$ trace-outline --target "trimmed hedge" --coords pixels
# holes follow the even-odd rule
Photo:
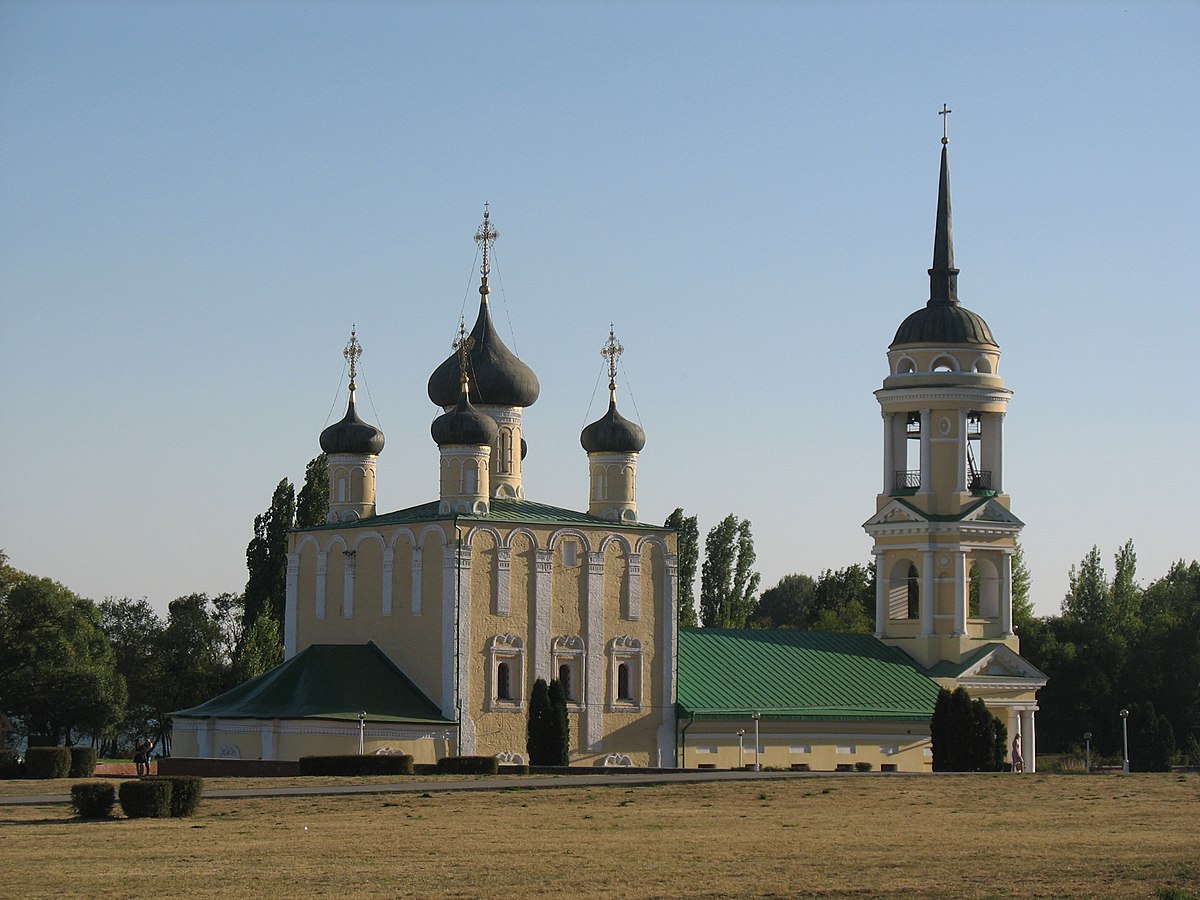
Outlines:
[[[70,748],[71,758],[69,777],[74,778],[91,778],[94,774],[98,755],[93,747],[74,746]]]
[[[8,749],[0,749],[0,779],[15,779],[24,777],[24,767],[19,754],[16,750]]]
[[[872,771],[872,763],[865,761],[859,761],[854,764],[856,771],[863,772],[867,772]]]
[[[309,756],[300,758],[299,763],[301,776],[361,776],[414,775],[414,763],[412,755],[341,755],[339,756]]]
[[[102,819],[111,817],[116,800],[115,788],[111,783],[99,782],[85,782],[71,786],[71,804],[77,817],[88,819]]]
[[[172,809],[172,782],[168,779],[145,779],[121,782],[118,792],[122,809],[128,818],[141,818],[146,817],[161,818],[170,817]]]
[[[194,815],[202,795],[204,784],[204,778],[196,776],[174,775],[170,776],[151,776],[141,779],[145,781],[165,781],[171,783],[170,810],[171,817],[190,817]]]
[[[499,774],[499,763],[495,756],[457,756],[455,757],[445,757],[438,760],[438,774],[493,775]]]
[[[65,747],[29,747],[26,752],[25,765],[27,777],[35,779],[55,779],[68,777],[71,770],[72,756],[70,749]]]

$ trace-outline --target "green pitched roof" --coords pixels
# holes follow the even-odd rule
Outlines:
[[[789,631],[682,628],[679,635],[678,672],[678,704],[680,715],[701,718],[746,718],[756,711],[765,719],[865,720],[927,720],[931,717],[939,688],[903,650],[885,645],[871,635]]]
[[[314,718],[359,721],[359,710],[366,710],[368,721],[452,724],[423,693],[373,642],[365,645],[312,645],[280,665],[198,706],[169,713],[173,716],[189,718],[294,719]]]
[[[302,531],[371,527],[458,519],[467,522],[497,522],[531,524],[602,526],[610,530],[615,527],[640,529],[650,531],[669,531],[662,526],[644,523],[617,523],[585,513],[521,499],[508,499],[492,498],[489,503],[490,510],[487,515],[449,514],[439,512],[439,501],[433,501],[401,510],[351,522],[316,526]]]

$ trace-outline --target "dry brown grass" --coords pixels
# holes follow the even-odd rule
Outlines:
[[[195,819],[74,822],[63,806],[0,807],[0,845],[4,890],[8,896],[277,896],[362,894],[380,896],[701,896],[1152,897],[1161,886],[1200,891],[1196,820],[1200,809],[1200,777],[1148,776],[859,776],[644,787],[571,787],[560,789],[229,800],[206,799]]]

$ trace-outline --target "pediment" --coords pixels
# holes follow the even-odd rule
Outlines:
[[[968,522],[1002,524],[1023,527],[1024,523],[1001,504],[993,498],[986,501],[962,517],[962,522]]]
[[[980,678],[984,678],[1008,681],[1019,680],[1044,683],[1048,680],[1047,676],[1018,654],[1003,644],[996,644],[986,653],[966,667],[957,677],[959,681]]]
[[[928,518],[912,507],[897,500],[892,500],[881,510],[864,524],[864,528],[880,525],[929,522]]]

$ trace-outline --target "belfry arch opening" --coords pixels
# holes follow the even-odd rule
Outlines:
[[[995,619],[1000,618],[1000,574],[995,564],[985,556],[971,561],[968,592],[968,615],[972,618]]]
[[[888,581],[888,618],[894,620],[916,620],[920,614],[920,580],[917,568],[911,560],[901,559],[893,565]]]

